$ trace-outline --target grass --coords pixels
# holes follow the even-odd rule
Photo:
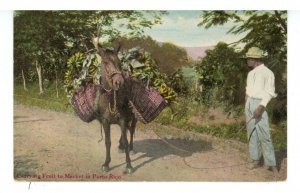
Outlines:
[[[227,139],[231,139],[246,143],[248,142],[245,125],[245,121],[235,123],[235,124],[204,125],[199,125],[190,121],[189,122],[190,117],[196,114],[198,108],[202,111],[207,112],[207,107],[191,103],[186,101],[188,100],[184,99],[179,101],[179,105],[176,107],[179,112],[179,114],[173,118],[169,109],[165,109],[158,117],[155,121],[167,126],[170,125],[184,130],[197,132],[206,134]],[[287,152],[287,126],[286,121],[283,121],[278,124],[270,124],[272,138],[275,150],[281,152]],[[207,118],[209,119],[209,115]]]
[[[23,88],[23,85],[18,85],[18,84],[14,86],[14,100],[24,105],[39,107],[45,109],[47,109],[62,112],[73,112],[73,110],[71,106],[68,101],[68,98],[67,98],[62,85],[61,84],[58,86],[59,90],[58,91],[59,95],[58,96],[60,97],[57,97],[56,92],[56,88],[54,84],[51,84],[47,86],[45,86],[44,90],[44,94],[40,95],[39,92],[39,88],[37,84],[28,84],[27,87],[28,90],[26,92]]]
[[[228,125],[224,124],[216,125],[199,125],[188,120],[193,116],[200,110],[207,113],[208,108],[186,98],[184,99],[179,99],[178,103],[174,107],[178,112],[176,116],[172,118],[172,114],[169,108],[167,108],[156,118],[155,122],[159,123],[165,126],[172,126],[183,130],[197,132],[206,134],[218,137],[227,139],[231,139],[239,141],[246,143],[247,141],[246,130],[242,128],[245,123],[244,122],[233,124]],[[24,105],[34,106],[46,109],[63,112],[74,112],[71,106],[69,103],[63,88],[62,84],[59,85],[59,97],[56,96],[56,90],[55,84],[48,84],[45,88],[45,92],[43,95],[39,95],[39,88],[37,84],[29,84],[27,87],[28,91],[24,90],[22,85],[15,85],[14,90],[14,100]],[[287,125],[286,120],[277,124],[271,124],[271,132],[274,146],[276,151],[282,152],[287,150]]]
[[[184,129],[184,130],[197,132],[207,134],[218,137],[237,140],[243,142],[247,142],[247,137],[245,131],[242,130],[243,125],[239,123],[227,125],[226,124],[214,125],[199,125],[195,123],[189,121],[189,117],[193,115],[192,114],[193,110],[188,110],[187,114],[189,114],[185,117],[176,117],[172,120],[171,115],[170,117],[171,111],[167,109],[166,108],[159,116],[155,121],[159,122],[164,125],[171,125],[178,128]]]

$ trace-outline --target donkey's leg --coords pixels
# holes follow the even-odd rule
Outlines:
[[[126,157],[126,164],[127,162],[126,169],[126,173],[130,174],[133,173],[133,169],[131,165],[131,162],[129,154],[129,146],[127,138],[127,127],[125,126],[129,126],[124,122],[126,121],[121,121],[121,125],[120,123],[121,128],[122,138],[122,142],[124,146]]]
[[[137,119],[133,117],[131,121],[130,126],[125,126],[129,128],[130,135],[129,150],[130,154],[134,154],[135,152],[133,150],[133,138],[135,131],[136,127]],[[124,153],[124,148],[125,150],[124,146],[122,136],[121,134],[119,141],[119,153]]]
[[[108,172],[109,170],[109,164],[111,160],[110,152],[111,144],[110,129],[110,125],[108,121],[108,120],[105,119],[103,122],[103,126],[105,134],[105,138],[106,154],[106,158],[104,164],[102,165],[102,169],[104,172]]]
[[[130,126],[130,137],[129,150],[130,154],[134,154],[135,152],[133,150],[133,138],[135,131],[136,127],[137,119],[133,118],[133,119]]]
[[[119,144],[118,149],[119,153],[124,153],[124,145],[123,144],[122,133],[119,140]]]

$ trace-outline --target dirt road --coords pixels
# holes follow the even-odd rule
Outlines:
[[[281,160],[280,179],[275,179],[270,171],[263,167],[253,170],[246,169],[247,157],[247,148],[245,144],[232,141],[227,141],[202,135],[199,140],[174,139],[170,138],[163,141],[152,129],[137,130],[134,140],[134,149],[136,153],[131,156],[134,173],[130,175],[123,174],[125,167],[125,155],[118,152],[117,146],[120,135],[120,128],[116,125],[112,125],[111,169],[107,174],[101,170],[101,166],[105,158],[105,146],[104,141],[98,142],[100,138],[100,124],[96,121],[89,123],[85,123],[76,116],[72,114],[49,111],[15,104],[14,107],[14,175],[16,180],[35,181],[156,181],[263,181],[286,180],[286,159]],[[155,127],[155,124],[150,124],[148,128]]]

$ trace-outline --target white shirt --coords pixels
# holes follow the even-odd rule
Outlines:
[[[271,98],[275,98],[277,95],[275,92],[275,80],[273,72],[267,68],[264,64],[261,64],[249,72],[247,78],[246,94],[250,97],[256,98],[258,99],[262,99],[260,105],[266,106],[271,99]]]

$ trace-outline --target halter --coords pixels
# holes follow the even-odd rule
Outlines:
[[[121,74],[123,73],[119,70],[115,69],[110,72],[108,72],[108,71],[104,66],[106,80],[108,83],[109,86],[109,81],[112,85],[113,76],[117,74],[123,75]],[[110,106],[112,106],[110,100],[109,101],[109,105],[108,103],[109,107],[107,108],[109,108],[109,112],[113,115],[116,115],[120,112],[118,112],[116,104],[117,104],[116,94],[116,90],[114,90],[113,95],[113,107]],[[112,90],[112,88],[108,88],[110,89],[105,88],[104,83],[103,85],[103,89],[108,93],[110,93]]]
[[[105,70],[105,75],[107,79],[107,82],[112,82],[113,76],[117,74],[121,74],[119,75],[123,74],[118,70],[115,70],[115,69],[111,72],[107,72],[106,68]]]

